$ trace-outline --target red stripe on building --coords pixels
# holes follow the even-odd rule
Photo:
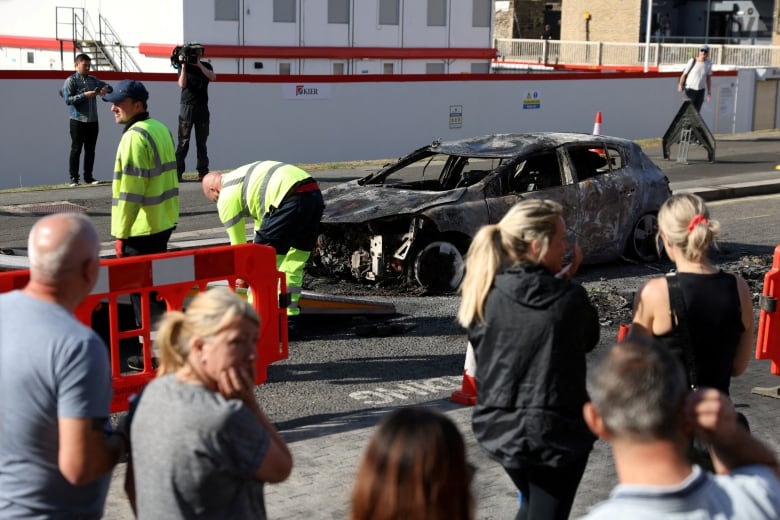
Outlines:
[[[214,45],[204,44],[206,57],[217,58],[285,58],[294,59],[307,58],[330,59],[494,59],[497,55],[497,50],[493,48],[408,48],[386,47],[308,47],[286,46],[258,46]],[[169,57],[175,46],[170,44],[140,43],[138,47],[140,53],[150,57]]]
[[[6,47],[32,49],[51,50],[59,50],[61,42],[64,50],[72,51],[74,46],[72,41],[59,40],[54,38],[34,37],[7,35],[0,35],[0,47]]]

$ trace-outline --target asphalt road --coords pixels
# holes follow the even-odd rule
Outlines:
[[[461,383],[466,341],[462,329],[453,321],[459,300],[455,296],[413,297],[383,297],[395,303],[398,315],[382,319],[394,325],[389,336],[358,334],[365,323],[348,318],[309,319],[302,333],[290,341],[289,359],[269,366],[267,383],[256,390],[260,402],[290,444],[296,464],[292,478],[284,484],[266,487],[267,505],[271,518],[346,518],[348,509],[348,498],[357,462],[375,421],[389,408],[416,403],[440,408],[456,421],[468,443],[470,460],[479,468],[474,484],[479,519],[510,518],[516,507],[515,491],[503,472],[478,449],[470,433],[468,409],[451,405],[447,398]],[[780,132],[719,140],[715,163],[708,163],[703,150],[692,147],[688,165],[662,159],[660,144],[645,145],[646,152],[664,170],[674,187],[716,186],[750,180],[755,183],[774,181],[778,175]],[[24,248],[29,227],[40,214],[40,207],[27,212],[19,205],[77,204],[93,218],[107,249],[112,248],[108,232],[110,213],[110,185],[0,194],[0,249]],[[724,258],[769,254],[780,241],[780,215],[776,210],[780,194],[711,202],[713,213],[723,224],[722,247]],[[734,399],[744,407],[757,435],[766,437],[779,455],[777,400],[751,395],[751,387],[778,385],[780,380],[770,374],[767,361],[752,361],[747,374],[734,382]],[[585,268],[577,277],[589,291],[628,295],[645,279],[665,271],[669,264],[615,264]],[[215,209],[201,194],[198,182],[182,183],[182,219],[173,240],[223,237]],[[615,479],[609,452],[603,444],[597,444],[575,502],[573,518],[607,495]],[[118,466],[106,510],[106,518],[132,518],[120,490],[124,467]],[[324,186],[363,175],[369,170],[344,169],[313,172]],[[605,319],[598,353],[615,339],[618,323]]]
[[[779,178],[780,174],[774,167],[780,163],[780,131],[718,136],[715,163],[709,163],[703,148],[691,146],[687,165],[663,159],[660,140],[644,144],[643,148],[650,158],[665,172],[673,186],[684,187],[738,182],[748,174],[753,182],[764,180],[771,182]],[[26,247],[26,236],[33,222],[56,204],[86,211],[93,220],[107,249],[112,249],[110,233],[111,186],[107,183],[99,186],[82,186],[69,189],[65,183],[62,189],[30,190],[17,192],[0,191],[0,249],[18,249]],[[220,238],[225,236],[217,217],[215,205],[203,197],[200,183],[191,181],[180,184],[181,208],[180,221],[172,240],[179,241],[203,238]],[[337,169],[313,169],[312,174],[324,187],[356,178],[378,169],[377,164]],[[96,173],[96,177],[109,180],[110,172],[101,175]],[[676,157],[676,149],[672,146],[672,157]],[[400,150],[399,155],[406,153],[410,150]]]

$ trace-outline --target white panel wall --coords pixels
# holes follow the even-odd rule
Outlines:
[[[379,25],[379,14],[378,12],[379,0],[365,0],[361,2],[355,2],[355,19],[354,36],[355,46],[362,46],[393,47],[400,46],[400,20],[398,25]]]
[[[634,139],[662,136],[679,107],[682,98],[676,90],[676,74],[646,76],[631,78],[606,74],[595,79],[548,77],[541,75],[497,75],[486,81],[468,81],[457,78],[448,81],[338,82],[303,85],[320,88],[321,99],[291,98],[285,92],[296,84],[250,82],[240,76],[223,77],[210,87],[211,129],[209,140],[209,153],[213,169],[230,169],[261,158],[300,163],[398,157],[435,139],[456,139],[494,132],[559,131],[591,132],[596,111],[603,111],[603,133]],[[68,182],[67,162],[69,147],[67,107],[57,93],[64,79],[33,79],[47,76],[37,73],[6,75],[0,71],[0,99],[6,100],[1,111],[6,130],[0,145],[2,161],[1,188]],[[739,89],[731,103],[704,103],[702,117],[712,128],[717,108],[719,121],[735,120],[734,132],[749,131],[753,90],[734,83],[751,80],[743,74],[713,77],[713,89]],[[140,75],[150,92],[150,114],[176,132],[179,90],[173,77]],[[106,181],[112,176],[114,154],[123,129],[114,123],[108,103],[102,103],[95,176]],[[462,106],[462,129],[449,128],[450,105]],[[539,109],[523,109],[525,99],[539,99]],[[99,76],[114,85],[125,76],[104,74]],[[195,150],[191,148],[186,170],[194,171]],[[734,117],[736,103],[739,116]]]
[[[343,24],[332,24],[328,23],[328,2],[323,0],[302,0],[303,6],[301,11],[305,14],[302,18],[303,26],[303,39],[301,45],[310,46],[351,46],[350,32],[352,25],[351,23]]]
[[[481,47],[486,48],[492,46],[489,27],[473,27],[473,0],[457,0],[452,2],[448,5],[452,10],[450,19],[451,29],[449,36],[450,47]]]
[[[183,10],[181,22],[183,38],[175,43],[196,42],[225,45],[236,45],[241,44],[241,29],[239,21],[216,21],[214,0],[187,0],[186,5],[187,9]],[[166,34],[158,34],[154,40],[147,40],[148,43],[164,43],[173,42]],[[171,4],[175,4],[180,2],[166,2]],[[170,20],[175,24],[177,20]],[[239,10],[239,19],[241,15]]]
[[[404,0],[403,17],[403,47],[448,47],[448,42],[449,26],[433,26],[429,27],[427,24],[427,6],[428,0],[420,0],[414,1]]]

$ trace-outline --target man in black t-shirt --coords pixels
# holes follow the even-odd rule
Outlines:
[[[177,171],[180,182],[185,170],[185,159],[189,149],[191,133],[194,126],[197,152],[197,160],[196,167],[200,181],[209,171],[209,161],[207,153],[207,140],[209,132],[208,85],[210,81],[216,81],[216,76],[210,63],[199,60],[203,55],[203,47],[196,44],[188,44],[197,54],[197,62],[193,64],[187,62],[187,57],[182,54],[179,57],[178,83],[181,88],[181,95],[178,134],[178,145],[176,151]]]

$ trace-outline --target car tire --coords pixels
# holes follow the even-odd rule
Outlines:
[[[659,260],[659,251],[657,247],[656,237],[658,226],[657,213],[646,213],[639,218],[632,228],[626,249],[626,254],[631,258],[645,262],[650,262]]]
[[[417,283],[422,287],[432,290],[446,292],[454,292],[459,287],[465,272],[465,266],[462,252],[454,243],[446,241],[432,241],[425,246],[417,253],[413,266],[413,276]]]

